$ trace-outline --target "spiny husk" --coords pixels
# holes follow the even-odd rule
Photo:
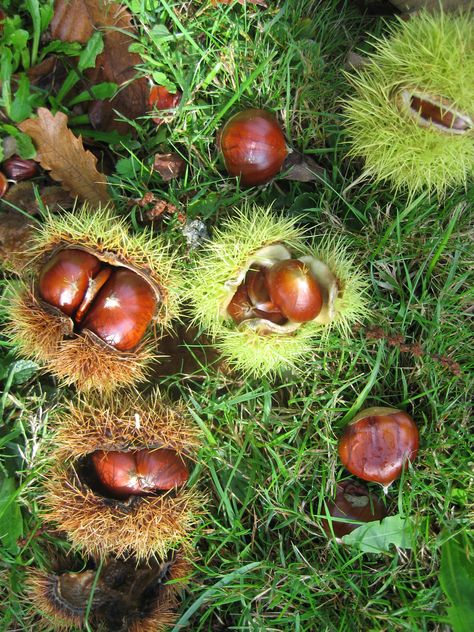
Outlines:
[[[83,629],[90,590],[95,571],[86,571],[89,580],[85,585],[83,593],[83,607],[75,606],[62,597],[58,589],[61,572],[47,572],[32,568],[27,571],[24,596],[31,620],[32,629],[44,631],[53,629],[60,632],[66,632],[73,629]],[[182,589],[191,570],[190,564],[179,551],[175,556],[165,574],[165,581],[170,583],[159,584],[159,592],[146,605],[146,611],[139,617],[128,616],[121,629],[128,632],[165,632],[176,620],[175,611],[178,605],[178,594]],[[107,631],[108,627],[106,623],[107,611],[114,607],[114,598],[121,601],[115,605],[123,610],[123,605],[130,596],[125,593],[120,597],[120,587],[113,585],[109,595],[107,591],[108,584],[105,578],[105,586],[101,585],[101,577],[107,576],[107,567],[117,563],[113,559],[105,562],[105,573],[101,574],[95,589],[89,620],[94,626],[94,630]],[[84,575],[83,571],[72,575]],[[130,583],[132,588],[133,576]],[[134,570],[130,569],[132,575]]]
[[[131,233],[125,220],[118,216],[108,207],[93,209],[86,205],[72,212],[59,215],[47,214],[33,241],[29,244],[30,262],[29,270],[41,265],[44,256],[60,247],[77,245],[95,252],[97,256],[107,258],[112,254],[120,262],[144,271],[159,288],[162,295],[159,312],[156,319],[160,325],[167,326],[172,318],[177,317],[180,281],[175,272],[175,258],[171,252],[170,246],[161,236],[155,235],[151,230],[146,228],[140,233]]]
[[[448,188],[464,185],[474,174],[474,129],[460,135],[445,134],[437,129],[420,126],[397,106],[397,94],[404,89],[413,89],[446,99],[458,110],[474,118],[474,32],[471,15],[459,13],[450,15],[421,12],[407,21],[395,20],[389,27],[390,31],[387,37],[375,40],[373,53],[364,67],[348,76],[356,94],[345,103],[345,118],[352,145],[348,155],[364,157],[365,163],[364,176],[372,178],[375,182],[388,181],[398,190],[406,191],[410,196],[424,189],[443,195]]]
[[[97,450],[136,450],[144,448],[170,448],[189,460],[194,459],[199,440],[197,431],[186,415],[182,406],[166,407],[160,400],[159,392],[155,392],[148,401],[128,393],[106,402],[95,399],[83,400],[56,414],[57,431],[52,441],[56,447],[53,453],[53,464],[46,474],[45,489],[45,517],[54,522],[66,533],[73,546],[92,556],[102,556],[109,553],[125,557],[133,554],[139,561],[157,555],[163,557],[166,551],[179,545],[187,546],[203,505],[203,496],[194,490],[181,489],[161,495],[133,496],[125,501],[106,498],[89,487],[79,476],[81,459]]]
[[[181,283],[173,270],[173,260],[168,245],[159,237],[153,236],[149,230],[135,236],[129,233],[123,220],[114,216],[108,208],[92,210],[85,206],[72,213],[67,213],[61,216],[46,215],[44,223],[38,231],[29,248],[29,265],[23,269],[24,282],[11,290],[11,305],[9,321],[6,326],[6,333],[18,347],[21,354],[42,364],[66,385],[74,385],[83,390],[96,390],[109,393],[119,386],[129,386],[144,379],[149,364],[157,355],[154,350],[158,338],[176,315]],[[142,272],[159,290],[160,295],[159,310],[155,317],[153,331],[149,332],[133,352],[120,352],[103,343],[88,331],[73,335],[71,321],[57,310],[49,309],[34,293],[34,281],[48,256],[57,248],[76,246],[92,251],[109,262],[122,263]]]
[[[362,323],[368,316],[370,312],[369,305],[370,300],[368,295],[369,283],[368,277],[362,266],[358,264],[356,255],[351,253],[349,245],[344,238],[334,234],[327,233],[313,240],[307,251],[319,260],[325,263],[336,277],[339,291],[335,299],[335,311],[334,318],[326,329],[320,329],[321,333],[326,332],[331,328],[335,328],[341,336],[349,336],[353,325]]]
[[[20,354],[43,365],[57,377],[63,385],[75,385],[78,389],[86,391],[93,390],[106,394],[112,392],[119,386],[132,386],[146,377],[148,364],[159,355],[152,351],[151,335],[146,336],[138,348],[132,352],[118,352],[103,344],[87,331],[70,338],[64,337],[71,332],[69,319],[46,309],[25,284],[23,288],[12,294],[9,312],[9,322],[6,327],[6,334],[18,348]]]
[[[214,343],[230,366],[247,376],[262,377],[266,375],[274,376],[287,369],[298,371],[298,367],[314,353],[321,349],[329,327],[336,327],[341,335],[349,335],[351,325],[362,320],[368,311],[366,292],[368,285],[362,269],[357,266],[344,241],[336,236],[327,235],[312,242],[310,246],[304,244],[301,238],[303,232],[294,226],[294,220],[283,220],[274,216],[270,210],[246,208],[234,219],[229,220],[224,227],[205,248],[193,273],[189,293],[193,306],[195,322],[207,329],[214,339]],[[239,327],[229,319],[223,319],[221,306],[226,302],[228,280],[239,276],[239,272],[259,249],[277,241],[288,247],[295,257],[312,256],[326,264],[337,280],[339,291],[334,304],[335,313],[329,325],[313,321],[305,323],[292,332],[284,334],[275,333],[263,335],[242,323]]]
[[[31,614],[32,620],[32,628],[41,632],[52,629],[58,632],[67,632],[78,628],[82,629],[85,611],[79,611],[66,610],[59,602],[57,598],[57,584],[58,576],[52,573],[47,573],[38,569],[30,568],[27,572],[25,583],[26,600],[28,604],[32,604],[34,610]]]
[[[256,251],[270,244],[283,243],[291,249],[299,243],[304,231],[296,226],[295,220],[276,215],[271,209],[248,206],[236,211],[235,216],[223,222],[222,227],[214,231],[212,240],[207,242],[191,273],[188,285],[187,295],[193,306],[193,318],[195,323],[202,326],[213,335],[221,329],[221,305],[226,300],[227,290],[225,285],[228,280],[235,278],[246,263]]]
[[[105,400],[96,396],[80,396],[65,409],[56,411],[50,418],[50,425],[56,429],[52,443],[55,447],[54,453],[58,460],[76,460],[99,449],[112,450],[151,448],[158,446],[171,449],[188,458],[193,459],[200,444],[199,433],[196,426],[190,419],[182,403],[165,404],[159,390],[155,389],[146,399],[135,393],[128,391],[121,391],[112,399]]]

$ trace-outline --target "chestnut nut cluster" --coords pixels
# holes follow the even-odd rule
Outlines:
[[[184,461],[174,450],[163,448],[156,450],[144,449],[126,452],[112,450],[110,451],[98,450],[92,454],[92,461],[97,477],[107,492],[117,497],[127,497],[131,495],[137,495],[141,496],[158,491],[168,491],[183,485],[188,480],[189,474],[188,469]]]
[[[256,266],[250,268],[229,304],[227,308],[227,312],[237,324],[252,318],[262,318],[279,325],[285,324],[289,321],[296,323],[305,323],[317,317],[321,310],[323,301],[321,288],[307,264],[297,259],[286,259],[277,262],[268,267]]]
[[[119,351],[132,351],[139,344],[153,318],[157,305],[157,297],[155,289],[140,275],[128,268],[108,265],[98,259],[95,255],[78,248],[71,248],[58,251],[45,265],[39,275],[38,286],[39,295],[48,305],[57,309],[73,319],[75,331],[89,330],[106,343]]]

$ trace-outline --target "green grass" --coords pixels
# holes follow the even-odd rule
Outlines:
[[[187,354],[195,356],[197,370],[168,376],[159,382],[171,397],[182,397],[203,433],[203,446],[192,478],[210,496],[195,538],[194,573],[178,613],[184,630],[218,632],[227,630],[271,632],[433,631],[446,629],[447,602],[438,581],[443,533],[469,532],[470,464],[469,390],[472,385],[471,270],[473,189],[457,191],[441,203],[422,195],[408,201],[381,185],[355,183],[362,165],[348,161],[338,102],[348,89],[341,71],[346,51],[364,41],[366,31],[381,33],[384,25],[361,15],[348,1],[279,0],[268,10],[223,5],[213,9],[207,1],[185,2],[130,0],[147,52],[142,71],[163,73],[167,82],[183,89],[184,97],[175,119],[156,131],[151,120],[135,121],[138,137],[112,146],[115,157],[125,159],[112,178],[119,208],[139,230],[141,209],[126,202],[149,191],[183,207],[189,218],[202,217],[211,229],[234,207],[250,200],[302,218],[303,226],[318,234],[329,228],[349,240],[370,277],[371,320],[344,339],[332,332],[324,353],[316,352],[305,368],[306,380],[288,375],[284,382],[252,381],[202,362],[200,339],[187,343]],[[63,536],[37,518],[41,503],[39,480],[47,459],[40,446],[49,435],[48,412],[61,400],[74,397],[74,390],[60,390],[49,376],[16,364],[15,349],[0,337],[0,376],[4,390],[0,402],[4,420],[0,431],[0,479],[10,480],[0,506],[0,588],[3,608],[1,629],[29,632],[35,629],[21,594],[25,566],[47,567],[50,559],[68,547]],[[393,550],[388,554],[367,554],[329,542],[320,525],[336,483],[347,476],[337,456],[337,441],[345,423],[361,408],[376,405],[400,406],[412,414],[420,430],[420,452],[411,469],[389,489],[390,511],[411,517],[415,525],[414,550]],[[324,165],[328,175],[323,183],[301,184],[278,180],[267,187],[244,190],[224,175],[215,147],[215,133],[231,112],[250,106],[269,108],[280,116],[289,140]],[[154,151],[180,151],[189,164],[185,177],[166,185],[149,169]],[[194,253],[187,253],[177,222],[170,220],[160,226],[192,268]],[[395,336],[402,335],[405,345],[421,344],[422,356],[401,350]],[[9,307],[5,297],[0,305],[3,318]],[[374,493],[382,497],[381,487],[369,485]],[[381,327],[386,335],[374,334],[374,327]]]

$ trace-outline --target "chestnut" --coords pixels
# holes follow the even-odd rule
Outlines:
[[[382,520],[387,514],[386,508],[380,500],[370,493],[365,485],[347,480],[337,484],[336,498],[327,505],[328,512],[331,517],[341,519],[328,521],[327,519],[322,519],[322,526],[327,535],[332,536],[333,532],[337,538],[341,538],[360,526],[358,523]]]
[[[153,111],[160,110],[169,110],[177,107],[183,94],[179,91],[173,94],[169,92],[167,88],[163,86],[154,85],[150,90],[148,101],[148,105]],[[152,119],[158,126],[164,122],[164,118],[156,116]]]
[[[263,319],[270,322],[278,324],[283,324],[287,320],[278,308],[275,308],[270,302],[266,303],[259,302],[256,292],[253,273],[251,270],[247,275],[247,279],[250,278],[250,282],[245,281],[238,288],[227,307],[227,312],[237,325],[244,321],[252,319]],[[250,291],[257,304],[250,298]],[[263,308],[268,307],[268,310]]]
[[[142,339],[153,317],[157,304],[155,292],[144,279],[132,271],[125,269],[118,269],[112,273],[110,278],[100,290],[83,323],[82,327],[95,333],[108,344],[121,351],[126,351],[134,349]]]
[[[20,181],[32,178],[38,173],[38,164],[33,160],[27,159],[23,159],[15,155],[3,162],[2,167],[8,178],[16,181]]]
[[[300,323],[310,321],[317,317],[321,310],[323,302],[321,290],[308,265],[299,260],[287,259],[274,264],[267,272],[267,285],[271,300],[289,320]]]
[[[48,261],[40,273],[38,287],[39,295],[44,301],[72,318],[78,329],[91,331],[102,340],[119,351],[129,351],[135,348],[143,337],[154,315],[157,305],[156,293],[149,283],[136,273],[124,268],[106,266],[94,255],[78,249],[66,249],[59,252]]]
[[[189,472],[182,458],[173,450],[163,448],[158,450],[151,450],[145,449],[127,452],[98,450],[92,454],[92,461],[97,475],[104,488],[115,496],[124,497],[131,495],[144,495],[152,492],[169,490],[181,486],[188,480]]]
[[[0,174],[0,199],[4,196],[8,189],[8,182],[6,177],[1,171]]]
[[[395,101],[399,109],[407,116],[413,120],[421,127],[425,127],[437,130],[445,134],[456,135],[462,135],[468,133],[474,128],[474,124],[472,118],[468,114],[457,109],[454,103],[443,97],[435,96],[415,90],[404,89],[396,96]]]
[[[39,276],[38,289],[41,298],[50,305],[55,307],[70,317],[80,306],[92,278],[99,272],[101,265],[97,257],[81,250],[73,249],[67,249],[59,252],[44,266]]]
[[[419,435],[417,427],[413,419],[405,412],[397,409],[373,407],[361,411],[346,428],[339,442],[339,455],[345,468],[356,476],[365,480],[379,483],[386,488],[400,476],[408,460],[412,462],[416,458],[419,442]]]
[[[249,270],[246,276],[246,284],[249,297],[256,309],[266,312],[270,312],[281,313],[281,311],[271,300],[268,286],[267,277],[268,269],[262,268],[258,268]]]
[[[218,140],[218,146],[223,155],[225,165],[228,172],[231,176],[240,176],[241,183],[245,186],[261,185],[272,179],[281,169],[288,152],[284,134],[279,124],[272,114],[266,111],[258,109],[249,109],[236,114],[228,120],[220,132]]]

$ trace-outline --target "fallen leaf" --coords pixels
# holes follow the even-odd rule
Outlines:
[[[68,118],[64,113],[59,112],[54,115],[46,108],[38,108],[38,119],[28,119],[19,124],[19,128],[34,140],[37,150],[36,159],[46,170],[50,171],[50,176],[55,180],[61,182],[62,186],[74,196],[95,205],[108,203],[111,199],[107,191],[106,176],[98,171],[96,167],[97,160],[92,153],[84,149],[81,137],[76,137],[67,126]]]
[[[11,271],[19,273],[28,259],[25,255],[25,244],[33,236],[33,221],[23,214],[13,211],[5,213],[0,213],[0,264]]]
[[[104,0],[56,0],[54,16],[51,25],[51,33],[53,38],[65,41],[87,43],[97,29],[104,30],[104,51],[97,57],[96,68],[85,71],[85,76],[91,84],[106,82],[115,83],[121,88],[113,99],[92,103],[91,120],[94,126],[102,130],[116,130],[122,133],[130,132],[130,127],[127,123],[115,120],[117,116],[115,111],[132,120],[147,113],[148,83],[145,78],[136,78],[136,67],[142,60],[138,54],[129,52],[128,48],[133,41],[135,30],[132,25],[132,14],[122,5]]]
[[[324,167],[322,167],[311,158],[293,150],[286,158],[282,169],[285,173],[282,178],[289,180],[303,182],[321,181],[325,173]]]
[[[175,153],[160,154],[156,153],[154,157],[153,170],[158,172],[164,181],[167,182],[178,177],[184,173],[186,166],[186,162],[182,157]]]
[[[412,521],[397,514],[397,515],[386,517],[381,522],[377,521],[371,522],[361,526],[342,538],[342,542],[347,545],[352,545],[358,547],[362,552],[377,553],[389,553],[391,544],[401,548],[410,549],[414,547],[413,525]]]
[[[35,194],[35,187],[32,181],[24,181],[10,187],[3,199],[0,199],[0,210],[10,211],[14,206],[30,215],[37,215],[41,209],[37,198]],[[40,187],[38,192],[41,201],[52,213],[73,208],[74,204],[74,200],[68,192],[58,185]]]
[[[148,105],[153,111],[158,110],[169,110],[177,107],[183,94],[179,91],[174,94],[169,92],[165,86],[153,86],[150,90],[148,101]],[[152,120],[158,125],[162,124],[165,120],[165,118],[155,116]]]

